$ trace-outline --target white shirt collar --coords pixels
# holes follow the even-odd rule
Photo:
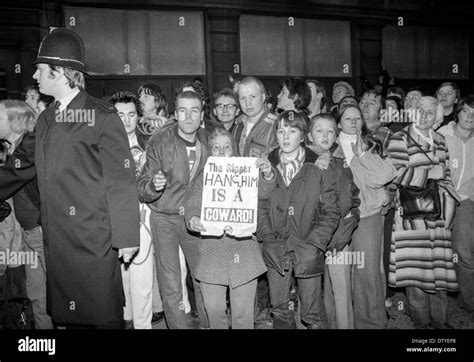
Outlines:
[[[59,111],[61,112],[65,110],[66,108],[77,95],[81,91],[78,89],[74,89],[70,94],[58,100],[56,100],[60,102]]]
[[[134,146],[140,146],[135,132],[133,132],[133,134],[129,137],[128,137],[130,148],[132,148]]]

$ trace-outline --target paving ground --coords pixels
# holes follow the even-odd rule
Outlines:
[[[390,318],[388,322],[388,329],[414,329],[414,325],[405,310],[406,300],[404,293],[400,292],[391,297],[392,307],[387,308]],[[474,313],[470,313],[458,307],[457,299],[453,296],[448,296],[449,303],[448,312],[448,316],[449,324],[455,329],[474,329]],[[260,318],[255,329],[273,329],[272,324]],[[153,325],[153,329],[167,329],[166,325],[164,321],[162,321]],[[304,328],[300,324],[298,328]],[[197,328],[197,323],[195,323]]]
[[[392,302],[392,306],[388,310],[390,317],[388,324],[388,329],[414,329],[414,325],[404,309],[406,299],[404,293],[398,293],[390,299]],[[459,308],[457,300],[454,296],[448,296],[448,323],[455,329],[474,329],[474,313],[470,313],[460,308]]]

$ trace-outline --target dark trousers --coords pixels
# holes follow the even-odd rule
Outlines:
[[[292,304],[290,304],[290,293],[293,270],[293,263],[291,263],[290,270],[286,272],[282,275],[273,268],[269,268],[267,273],[270,293],[271,313],[273,317],[274,329],[296,329],[295,311]],[[320,318],[318,298],[318,284],[320,288],[321,279],[319,276],[319,284],[316,276],[311,278],[296,278],[298,289],[298,293],[300,301],[300,313],[301,323],[308,328],[319,328],[320,324]]]

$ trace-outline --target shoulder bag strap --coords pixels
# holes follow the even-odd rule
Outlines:
[[[413,138],[410,134],[410,130],[408,130],[410,129],[406,130],[406,133],[408,137],[412,140],[423,153],[431,162],[434,162],[428,155],[421,147]]]

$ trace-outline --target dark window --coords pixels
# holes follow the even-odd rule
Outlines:
[[[153,75],[205,75],[205,54],[203,17],[201,13],[193,12],[131,11],[120,10],[64,7],[65,26],[79,33],[85,42],[87,68],[91,74],[104,75],[108,74]]]
[[[436,28],[386,26],[383,30],[383,53],[384,65],[391,75],[401,78],[412,79],[468,79],[469,72],[468,65],[468,36],[466,31]]]
[[[352,73],[351,64],[351,42],[350,23],[346,21],[336,21],[309,19],[242,15],[240,19],[240,40],[241,70],[243,74],[251,74],[263,76],[301,76],[350,77]]]

